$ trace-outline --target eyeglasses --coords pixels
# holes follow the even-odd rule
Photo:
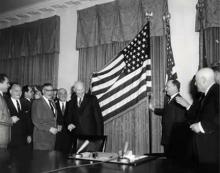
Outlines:
[[[55,91],[52,89],[44,89],[45,91],[50,92]]]

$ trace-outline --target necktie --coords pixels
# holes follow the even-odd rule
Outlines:
[[[200,108],[202,108],[204,103],[205,94],[201,94],[200,98],[199,99],[200,104]]]
[[[50,107],[55,117],[55,113],[53,105],[51,100],[49,100]]]
[[[78,107],[80,107],[82,100],[83,99],[79,98],[78,105]]]
[[[65,110],[64,103],[62,103],[62,105],[61,109],[63,116],[65,112]]]
[[[168,101],[168,105],[171,101],[171,100],[169,97]]]
[[[21,110],[21,108],[19,103],[17,99],[16,101],[18,114]]]
[[[168,97],[167,100],[167,104],[169,104],[171,100],[171,97]]]

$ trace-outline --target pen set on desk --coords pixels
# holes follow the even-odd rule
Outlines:
[[[90,142],[89,140],[86,140],[80,147],[74,155],[75,158],[81,158],[83,155],[80,153],[83,149],[87,147]]]
[[[136,159],[136,156],[132,154],[132,152],[130,149],[128,152],[128,142],[125,142],[124,148],[117,153],[113,153],[99,152],[87,152],[79,153],[81,152],[87,147],[90,142],[91,141],[86,140],[80,147],[75,154],[71,155],[70,158],[81,159],[85,160],[89,160],[105,162],[112,161],[118,163],[123,163],[128,164],[132,162]]]
[[[127,152],[128,147],[128,143],[126,140],[125,144],[124,149],[123,151],[120,150],[118,154],[118,158],[117,161],[123,163],[129,163],[130,161],[130,157],[134,156],[132,155],[132,151]]]

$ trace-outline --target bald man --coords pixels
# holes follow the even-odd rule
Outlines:
[[[219,162],[219,112],[219,89],[219,85],[215,81],[215,75],[212,69],[208,68],[201,68],[197,73],[195,78],[196,82],[195,83],[199,92],[203,93],[204,97],[198,103],[190,105],[187,101],[182,98],[177,98],[177,102],[187,108],[187,112],[189,117],[194,117],[194,122],[190,126],[190,128],[193,132],[194,136],[193,140],[194,148],[194,155],[198,160],[199,163],[214,164],[218,164]]]
[[[24,111],[24,105],[20,98],[21,98],[22,93],[22,89],[20,85],[15,83],[15,84],[12,85],[10,89],[10,95],[11,97],[7,99],[7,103],[10,114],[13,121],[13,124],[11,130],[11,140],[8,146],[8,147],[11,151],[23,148],[32,141],[32,139],[30,135],[28,135],[28,120],[27,116]]]
[[[215,74],[215,79],[216,83],[220,84],[220,62],[217,62],[213,64],[212,67],[213,70]]]
[[[77,81],[74,86],[74,89],[75,93],[71,99],[68,111],[68,130],[74,134],[72,135],[103,135],[103,131],[104,125],[101,110],[97,99],[95,96],[88,94],[85,93],[85,89],[84,85],[81,81]]]
[[[67,117],[67,112],[69,104],[69,102],[67,102],[67,90],[63,88],[59,88],[57,92],[57,100],[55,104],[56,104],[57,112],[57,122],[58,128],[60,132],[58,133],[57,133],[56,137],[55,150],[63,152],[65,154],[67,154],[69,152],[70,144],[70,133],[67,129],[67,121],[66,123]]]
[[[180,95],[179,90],[180,92],[180,82],[177,80],[170,80],[166,83],[165,92],[166,90],[166,95],[163,108],[154,108],[153,104],[151,102],[149,105],[150,110],[151,110],[156,114],[160,116],[162,116],[162,136],[161,143],[164,147],[164,152],[166,157],[181,160],[186,160],[187,140],[188,140],[190,131],[188,130],[187,125],[186,116],[185,118],[186,110],[182,106],[177,103],[176,102],[176,97]]]

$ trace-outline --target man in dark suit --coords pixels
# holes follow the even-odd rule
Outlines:
[[[185,115],[186,111],[185,108],[180,105],[176,103],[176,97],[181,95],[179,94],[180,86],[180,82],[176,80],[169,80],[166,85],[165,92],[166,90],[167,97],[165,97],[164,106],[164,108],[154,108],[154,107],[150,102],[149,106],[150,110],[154,111],[154,113],[162,116],[162,136],[161,143],[164,147],[164,151],[166,156],[170,158],[186,159],[185,158],[185,154],[187,149],[187,145],[186,141],[188,140],[189,136],[187,128],[187,124]]]
[[[181,97],[177,97],[177,102],[182,105],[187,109],[187,113],[189,117],[193,117],[194,121],[190,126],[190,128],[193,132],[193,142],[194,154],[199,164],[205,164],[218,165],[219,163],[219,118],[220,114],[219,109],[219,97],[220,97],[219,93],[220,89],[218,84],[215,81],[215,76],[213,70],[209,68],[202,68],[197,72],[196,77],[196,84],[198,91],[204,94],[203,98],[201,98],[199,102],[194,103],[191,105],[184,99]]]
[[[70,133],[67,129],[67,121],[66,123],[67,116],[67,112],[69,103],[67,101],[67,93],[66,89],[62,88],[60,88],[57,93],[57,97],[58,99],[56,103],[57,113],[57,124],[58,128],[60,131],[56,136],[55,150],[61,151],[62,152],[66,154],[69,152],[70,146]]]
[[[10,93],[11,97],[7,99],[7,103],[10,114],[12,118],[13,120],[14,118],[13,124],[11,128],[11,140],[8,146],[9,149],[12,150],[16,150],[21,148],[26,147],[26,144],[31,142],[31,136],[28,135],[27,122],[27,118],[24,112],[22,103],[20,99],[22,94],[22,90],[20,85],[15,83],[15,84],[12,85],[10,89]]]
[[[74,95],[69,104],[68,115],[68,130],[73,132],[74,135],[103,135],[104,131],[104,125],[100,107],[96,97],[92,95],[88,94],[85,93],[85,89],[84,85],[81,81],[77,81],[74,86],[74,90],[76,94]]]
[[[57,132],[58,132],[56,120],[57,118],[57,111],[55,105],[53,101],[53,88],[51,84],[49,83],[45,83],[42,88],[43,96],[39,99],[37,99],[33,101],[31,113],[32,113],[32,119],[34,126],[33,139],[34,149],[43,150],[54,150],[55,146],[55,141]]]
[[[26,85],[22,87],[22,95],[21,102],[23,106],[23,111],[25,115],[25,116],[27,119],[28,136],[32,136],[30,137],[33,138],[33,127],[34,127],[32,122],[31,115],[31,109],[33,98],[34,93],[32,87],[28,85]],[[31,142],[31,146],[30,146],[32,149],[33,140]]]
[[[216,84],[217,82],[220,86],[220,62],[215,62],[217,63],[212,64],[212,68],[215,74],[215,78]]]
[[[0,74],[0,133],[3,137],[4,136],[9,139],[10,138],[9,127],[8,131],[6,130],[5,129],[5,125],[10,126],[11,126],[12,122],[12,120],[9,113],[8,109],[7,104],[3,96],[3,93],[7,91],[10,85],[9,86],[9,81],[7,76],[4,74]],[[0,142],[0,148],[6,148],[7,146],[7,144],[1,144]]]

